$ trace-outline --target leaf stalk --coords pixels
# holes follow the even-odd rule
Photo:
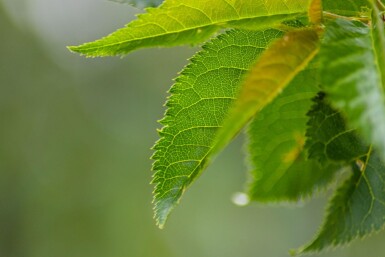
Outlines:
[[[323,12],[324,16],[325,17],[331,19],[342,19],[350,21],[360,21],[364,23],[368,23],[370,22],[370,18],[368,17],[357,17],[353,16],[353,17],[344,16],[329,12],[325,11]]]

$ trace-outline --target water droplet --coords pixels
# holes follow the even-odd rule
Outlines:
[[[248,205],[250,201],[248,195],[244,193],[240,192],[238,192],[234,194],[231,199],[234,204],[238,206],[244,206]]]

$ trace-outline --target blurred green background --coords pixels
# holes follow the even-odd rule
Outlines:
[[[131,20],[139,10],[104,0],[0,0],[0,257],[239,257],[265,256],[272,257],[288,256],[288,250],[307,242],[316,231],[322,220],[325,198],[319,197],[309,203],[296,206],[263,206],[256,204],[241,208],[231,202],[232,194],[242,190],[247,179],[241,138],[232,143],[186,194],[181,205],[176,208],[164,230],[159,230],[152,219],[151,192],[151,147],[157,138],[156,129],[164,111],[163,105],[173,78],[197,49],[183,48],[142,50],[123,58],[86,59],[68,52],[65,46],[92,40],[111,32]],[[350,247],[318,255],[332,257],[374,257],[385,256],[384,232],[363,241],[355,241]]]

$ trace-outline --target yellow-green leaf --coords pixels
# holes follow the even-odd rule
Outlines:
[[[146,13],[138,16],[138,19],[130,23],[125,27],[99,40],[78,46],[69,47],[70,50],[90,57],[118,55],[123,55],[140,48],[163,46],[172,46],[188,44],[195,44],[204,41],[220,28],[230,27],[241,28],[251,28],[255,29],[273,25],[285,20],[292,19],[298,16],[305,16],[308,9],[309,0],[271,0],[267,1],[263,0],[167,0],[157,8],[148,8]]]
[[[321,24],[322,20],[323,13],[322,4],[322,0],[312,0],[312,2],[310,4],[308,14],[310,23],[315,24]]]

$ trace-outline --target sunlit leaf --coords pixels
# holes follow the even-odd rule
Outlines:
[[[215,136],[222,123],[225,116],[238,91],[239,85],[244,73],[252,64],[257,57],[265,50],[272,40],[282,36],[282,32],[275,30],[268,30],[259,32],[243,31],[231,31],[204,45],[202,51],[192,58],[191,63],[183,70],[176,83],[170,90],[171,96],[167,104],[168,109],[161,123],[165,126],[160,132],[161,138],[154,147],[156,151],[153,157],[155,161],[153,167],[155,172],[153,181],[156,185],[154,193],[155,217],[159,226],[163,226],[168,215],[178,202],[187,186],[201,173],[202,169],[206,166]]]
[[[233,0],[229,1],[217,0],[166,0],[162,5],[157,8],[153,8],[147,9],[147,13],[138,16],[138,19],[130,23],[124,28],[120,29],[106,37],[96,41],[78,46],[69,47],[70,50],[91,57],[100,56],[123,55],[139,48],[163,46],[172,46],[199,43],[207,39],[215,32],[221,28],[229,27],[240,28],[251,28],[255,29],[273,25],[285,20],[291,19],[306,14],[310,0],[272,0],[268,1],[262,0]]]

